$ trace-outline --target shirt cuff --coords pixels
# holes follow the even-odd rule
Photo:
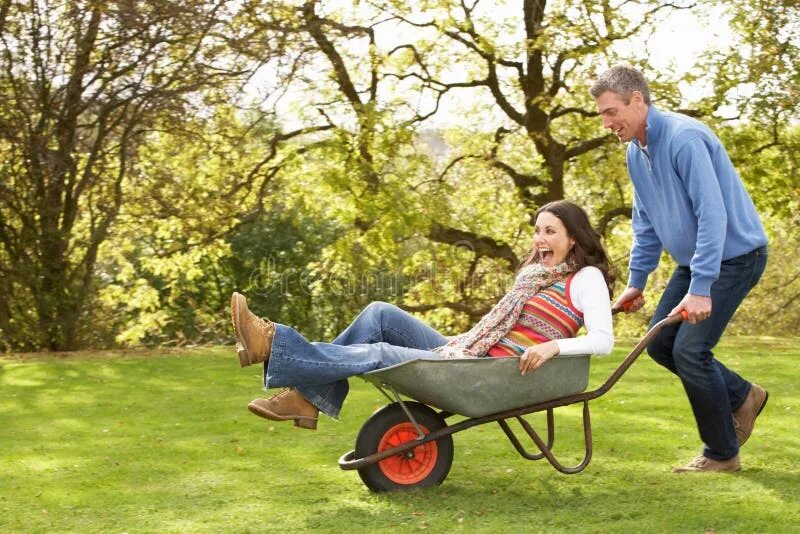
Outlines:
[[[695,277],[693,276],[691,280],[689,288],[688,293],[695,295],[702,296],[710,296],[710,290],[712,285],[715,280],[713,278],[705,277]]]
[[[645,289],[648,276],[648,273],[644,271],[632,270],[631,269],[628,283],[628,287],[634,287],[643,290]]]

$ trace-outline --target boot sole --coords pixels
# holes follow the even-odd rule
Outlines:
[[[769,393],[765,389],[765,396],[764,400],[759,409],[756,415],[756,419],[758,417],[763,410],[766,405],[769,398]]]
[[[242,351],[236,351],[240,362],[240,367],[250,366],[252,363],[249,359],[249,350],[243,337],[239,335],[242,309],[242,305],[246,306],[246,302],[241,302],[244,300],[244,296],[238,293],[233,293],[231,301],[231,305],[233,310],[232,319],[237,340],[240,342],[244,350]]]
[[[750,433],[739,445],[740,447],[748,441],[751,436],[755,426],[755,422],[758,417],[765,407],[769,398],[769,392],[765,390],[765,395],[764,399],[755,416],[753,420],[753,427]]]
[[[741,471],[741,467],[737,467],[733,469],[708,470],[700,469],[674,468],[672,469],[671,473],[726,473],[726,472],[730,473],[737,472]]]
[[[237,353],[240,363],[240,367],[244,367],[250,365],[246,350],[246,349],[242,348],[242,349],[237,351]]]
[[[308,429],[315,430],[317,426],[317,418],[304,416],[288,416],[280,415],[265,409],[260,408],[249,403],[248,408],[250,412],[258,416],[269,420],[282,421],[294,420],[294,426]]]

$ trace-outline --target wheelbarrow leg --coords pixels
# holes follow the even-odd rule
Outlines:
[[[534,454],[527,452],[505,420],[503,419],[497,421],[514,447],[520,455],[529,460],[538,460],[545,457],[544,453]],[[553,409],[551,408],[546,410],[547,418],[547,433],[548,435],[546,448],[551,449],[554,442],[554,426]],[[528,430],[530,427],[525,420],[518,416],[516,418],[524,428],[527,425],[526,431],[530,434],[532,430]]]
[[[567,467],[561,464],[552,453],[553,440],[553,425],[552,410],[548,408],[548,440],[546,444],[526,420],[518,417],[520,423],[537,446],[541,450],[541,454],[532,454],[527,452],[504,420],[499,420],[498,422],[520,455],[530,460],[537,460],[544,457],[557,470],[566,474],[574,474],[583,471],[591,460],[592,452],[592,441],[590,413],[587,399],[583,403],[583,416],[585,455],[581,463],[572,467]]]

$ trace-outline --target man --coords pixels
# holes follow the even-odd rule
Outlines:
[[[691,117],[659,110],[652,105],[646,80],[638,70],[619,64],[601,75],[591,89],[605,128],[612,130],[622,142],[627,142],[627,168],[634,187],[633,232],[628,286],[614,305],[633,300],[632,312],[644,305],[642,295],[648,275],[657,267],[663,247],[678,265],[667,285],[650,324],[685,309],[689,320],[667,328],[646,348],[653,359],[680,378],[690,402],[704,447],[703,452],[686,466],[675,468],[673,472],[735,471],[740,469],[739,447],[749,438],[756,418],[767,402],[767,391],[748,382],[715,359],[712,351],[739,305],[763,273],[766,263],[766,236],[754,206],[718,137],[707,127]]]

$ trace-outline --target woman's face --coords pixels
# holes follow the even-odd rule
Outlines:
[[[541,263],[546,266],[551,267],[565,261],[574,244],[574,240],[569,235],[566,228],[561,220],[552,213],[546,211],[539,214],[536,221],[534,245],[536,247]]]

